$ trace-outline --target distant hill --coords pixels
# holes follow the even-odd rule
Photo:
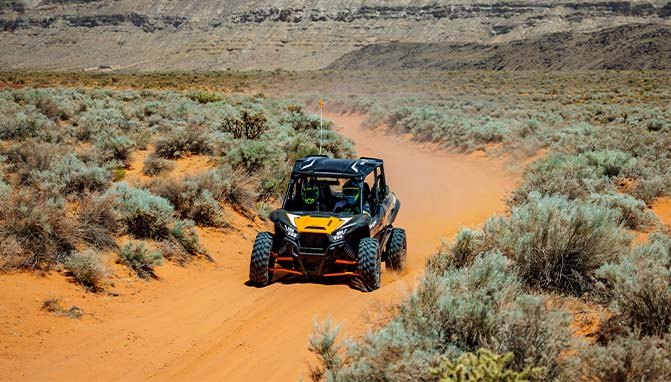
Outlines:
[[[346,70],[397,69],[432,69],[449,70],[472,69],[503,70],[583,70],[606,69],[638,69],[671,70],[671,27],[659,25],[640,25],[634,24],[605,29],[591,33],[573,33],[565,32],[549,34],[527,40],[519,40],[495,44],[398,43],[378,44],[370,45],[359,50],[346,54],[329,65],[327,69]]]
[[[323,68],[347,53],[360,51],[337,61],[340,66],[359,65],[366,60],[354,58],[362,52],[366,54],[378,52],[402,59],[400,65],[422,66],[466,67],[529,66],[522,60],[517,61],[506,49],[550,50],[581,48],[583,36],[593,36],[598,39],[602,30],[633,25],[657,25],[671,27],[671,0],[635,0],[627,1],[579,0],[273,0],[0,0],[0,69],[57,70],[125,70],[129,71],[172,70],[281,69],[302,70]],[[578,63],[561,61],[566,67],[583,66],[584,61],[598,67],[600,54],[608,54],[604,61],[609,65],[621,65],[616,56],[619,52],[605,50],[596,42],[599,52],[594,55],[584,54]],[[614,29],[634,38],[639,28]],[[404,52],[418,53],[425,63],[405,57]],[[647,48],[631,42],[633,51]],[[446,49],[454,59],[439,53]],[[530,57],[546,57],[535,53]]]

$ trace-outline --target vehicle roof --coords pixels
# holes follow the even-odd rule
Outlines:
[[[362,179],[372,172],[376,168],[384,164],[381,159],[365,157],[357,159],[335,159],[324,156],[318,156],[310,156],[296,160],[291,174],[292,178],[308,175],[309,176],[325,176],[348,177]]]

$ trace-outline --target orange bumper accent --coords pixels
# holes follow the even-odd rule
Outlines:
[[[276,268],[271,268],[270,267],[269,272],[284,272],[292,274],[301,275],[303,275],[303,273],[295,270],[292,270],[279,267],[274,267]]]
[[[292,261],[294,260],[293,257],[281,257],[277,256],[279,257],[275,257],[275,260],[280,261]]]
[[[359,262],[349,260],[345,260],[337,259],[336,261],[335,259],[335,264],[348,265],[357,265],[358,263]]]
[[[337,273],[332,273],[324,274],[323,277],[357,277],[358,275],[357,273],[353,272],[341,272]]]

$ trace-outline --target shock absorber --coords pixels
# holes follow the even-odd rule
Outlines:
[[[343,245],[343,251],[345,254],[350,260],[357,261],[357,254],[354,249],[350,244],[349,242],[345,241]]]

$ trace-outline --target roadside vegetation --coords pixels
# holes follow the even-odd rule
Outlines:
[[[318,325],[308,345],[320,361],[310,369],[312,380],[341,381],[483,381],[671,381],[671,235],[649,208],[660,198],[671,197],[671,75],[659,72],[384,72],[278,72],[117,74],[113,73],[0,73],[0,82],[12,85],[127,88],[138,87],[155,90],[18,89],[0,91],[0,136],[3,140],[0,191],[0,269],[61,269],[86,288],[99,291],[111,271],[103,260],[108,255],[140,277],[155,278],[155,266],[164,259],[184,264],[199,256],[206,256],[198,240],[198,227],[227,227],[230,208],[248,216],[265,215],[282,188],[292,160],[317,151],[318,119],[304,110],[315,110],[321,94],[338,93],[325,98],[329,112],[367,114],[369,128],[383,124],[391,131],[456,152],[483,152],[516,165],[530,159],[517,189],[509,196],[507,214],[492,217],[478,229],[465,229],[427,261],[425,273],[414,292],[377,323],[376,329],[355,341],[342,341],[334,324]],[[208,156],[215,166],[200,173],[177,177],[172,175],[176,162],[194,155]],[[352,156],[353,148],[327,125],[324,148],[331,156]],[[150,151],[141,167],[146,179],[138,183],[127,180],[126,172],[138,149]],[[598,326],[581,335],[571,303],[598,316]],[[296,102],[253,94],[259,91],[279,97],[298,93]],[[245,91],[249,95],[226,95],[218,91]]]
[[[451,94],[389,98],[365,96],[335,97],[329,101],[339,112],[368,114],[367,124],[372,128],[382,124],[395,133],[410,134],[418,141],[434,143],[448,150],[469,153],[480,150],[493,157],[539,158],[525,168],[521,182],[509,198],[507,214],[491,218],[478,229],[462,229],[451,244],[445,245],[428,260],[425,272],[415,292],[393,309],[393,313],[360,340],[341,342],[331,324],[317,327],[309,345],[320,361],[311,372],[312,380],[341,381],[421,380],[426,381],[583,381],[669,381],[671,362],[671,236],[649,207],[660,197],[671,197],[671,113],[668,88],[661,87],[669,78],[661,75],[658,83],[640,73],[596,73],[604,82],[591,88],[579,81],[570,88],[564,74],[537,79],[536,89],[512,84],[491,88],[484,85],[498,81],[485,73],[470,93],[463,87]],[[569,301],[601,314],[590,338],[575,334],[576,324],[566,305]]]
[[[155,268],[164,258],[184,265],[195,257],[210,258],[199,241],[198,227],[227,227],[227,211],[235,210],[253,219],[277,198],[294,158],[318,152],[318,120],[288,99],[272,99],[261,96],[234,96],[215,93],[53,88],[0,89],[0,208],[0,271],[62,269],[76,282],[92,292],[104,289],[112,272],[109,262],[123,264],[143,279],[156,277]],[[352,156],[354,151],[351,143],[337,135],[327,122],[323,136],[324,153],[334,156]],[[171,174],[176,162],[194,155],[207,156],[212,167],[182,176]],[[128,172],[139,150],[150,151],[141,167],[144,177],[127,178]]]

